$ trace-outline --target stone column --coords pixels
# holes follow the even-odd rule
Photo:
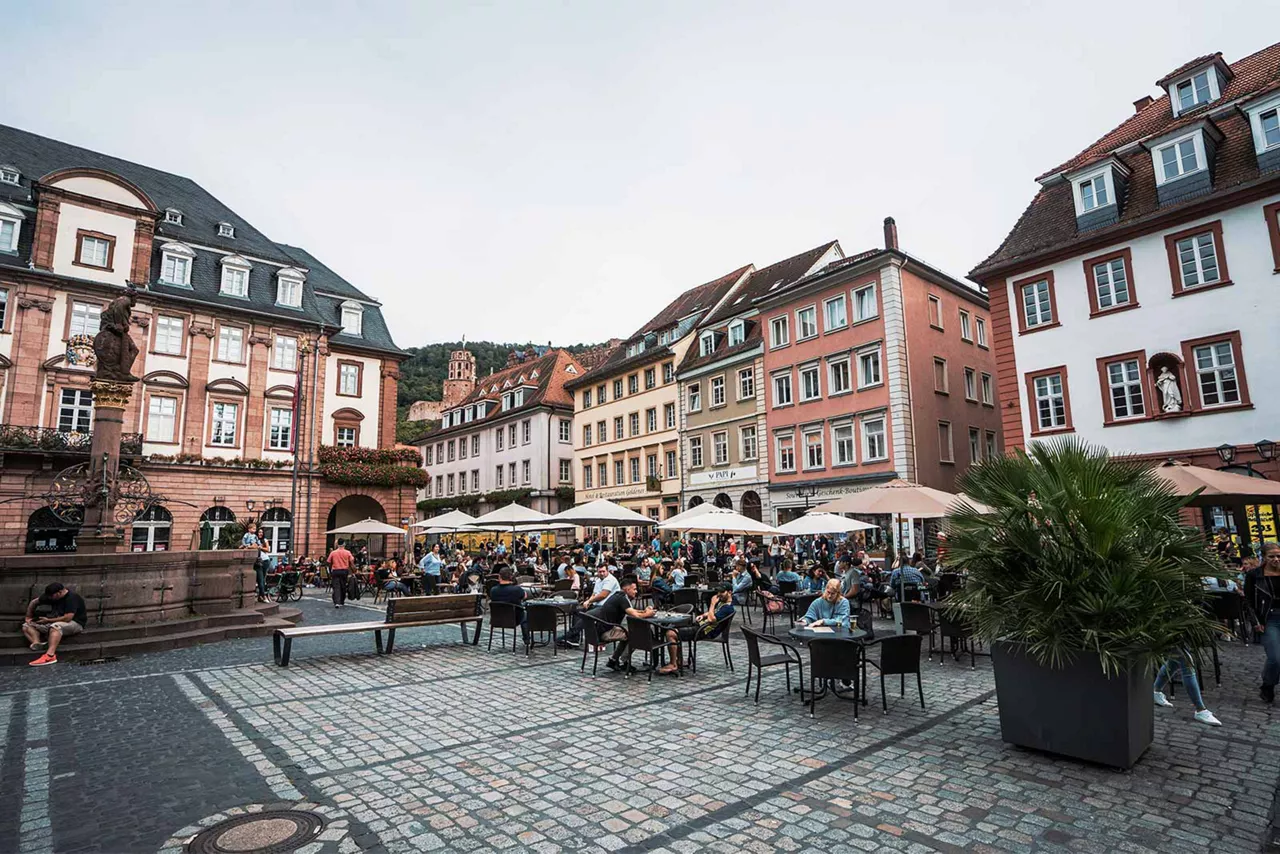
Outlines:
[[[134,384],[128,383],[94,380],[91,385],[94,401],[94,417],[90,458],[90,483],[103,488],[91,498],[87,498],[81,532],[77,539],[77,552],[93,554],[117,551],[122,538],[115,528],[114,505],[110,492],[116,483],[119,466],[120,447],[125,412],[129,405]]]

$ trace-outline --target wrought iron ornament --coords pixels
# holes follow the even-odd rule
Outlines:
[[[83,525],[85,508],[109,501],[115,524],[121,526],[127,525],[162,499],[153,492],[147,479],[137,468],[124,464],[120,464],[116,477],[111,479],[104,459],[100,476],[94,477],[90,463],[80,463],[63,470],[55,477],[49,490],[43,497],[50,510],[61,520],[70,525]]]

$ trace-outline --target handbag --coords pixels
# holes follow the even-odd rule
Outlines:
[[[778,614],[784,612],[785,608],[785,602],[771,592],[767,591],[761,591],[761,596],[764,602],[764,612],[770,614]]]

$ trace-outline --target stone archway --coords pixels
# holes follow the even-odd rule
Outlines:
[[[329,511],[325,530],[331,530],[368,519],[383,522],[387,521],[386,513],[382,506],[376,499],[364,494],[350,494],[338,500]],[[393,544],[387,544],[385,535],[354,535],[342,538],[350,545],[361,543],[367,544],[370,555],[381,555],[388,554],[397,547]],[[339,536],[326,535],[326,552],[333,549]]]

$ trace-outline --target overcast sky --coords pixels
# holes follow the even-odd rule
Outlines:
[[[762,266],[836,237],[849,253],[881,244],[883,217],[896,217],[903,247],[960,277],[995,249],[1035,192],[1034,176],[1068,158],[1124,119],[1157,78],[1191,57],[1220,50],[1230,62],[1263,47],[1280,32],[1280,4],[1229,0],[1130,5],[1116,2],[1035,3],[673,2],[350,3],[4,2],[8,75],[0,93],[0,122],[191,177],[275,240],[301,245],[381,302],[402,347],[459,338],[575,343],[629,335],[678,292],[750,262]]]

